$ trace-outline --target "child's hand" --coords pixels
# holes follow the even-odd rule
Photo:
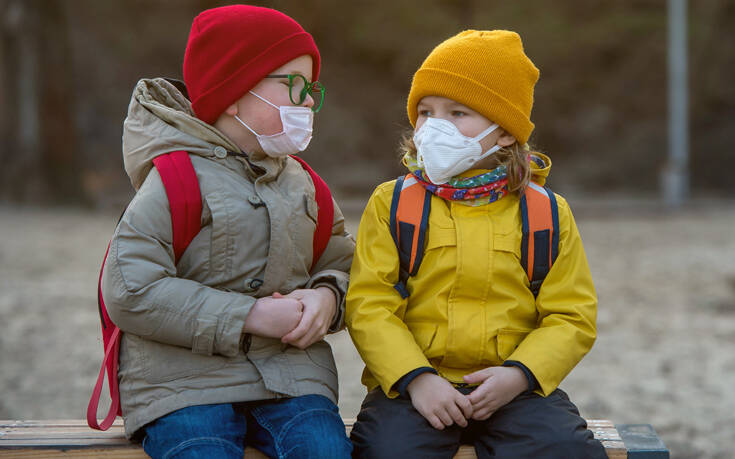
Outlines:
[[[304,306],[298,299],[281,297],[260,297],[251,309],[245,321],[243,332],[252,334],[257,336],[273,338],[281,338],[292,330],[297,327],[303,316]]]
[[[274,298],[292,298],[300,301],[304,307],[303,315],[297,327],[281,338],[282,342],[290,344],[301,349],[305,349],[314,343],[323,339],[327,332],[336,311],[336,298],[332,290],[326,287],[318,287],[315,289],[298,289],[284,296],[274,292]]]
[[[481,382],[480,386],[467,396],[472,405],[473,411],[472,419],[479,420],[486,420],[497,410],[511,401],[528,387],[528,381],[522,370],[516,367],[503,367],[498,366],[484,369],[464,376],[464,381],[469,384],[476,384]]]
[[[467,420],[473,415],[473,407],[467,397],[459,392],[445,379],[432,373],[422,373],[410,382],[407,389],[414,407],[435,429],[441,430],[455,423],[463,428],[467,426]]]

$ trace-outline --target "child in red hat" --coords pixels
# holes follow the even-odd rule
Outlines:
[[[291,156],[303,151],[311,140],[313,116],[321,107],[325,89],[319,84],[320,54],[311,36],[292,18],[272,9],[234,4],[205,11],[194,18],[184,60],[184,87],[165,79],[143,79],[136,85],[124,125],[123,151],[126,170],[137,192],[115,231],[104,268],[101,291],[110,317],[122,332],[118,372],[122,413],[127,437],[142,438],[145,451],[152,457],[242,457],[245,445],[254,446],[271,457],[350,457],[351,447],[337,408],[337,373],[331,349],[324,336],[343,327],[344,300],[354,244],[338,207],[327,227],[328,244],[319,258],[313,242],[320,210],[315,199],[315,184],[306,169]],[[181,149],[187,152],[201,189],[201,228],[178,260],[174,255],[170,198],[152,159]]]

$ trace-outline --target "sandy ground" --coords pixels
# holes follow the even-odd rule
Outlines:
[[[598,340],[593,350],[562,384],[587,418],[611,419],[614,423],[651,423],[676,458],[732,458],[732,440],[735,436],[735,212],[735,202],[697,202],[678,212],[662,212],[655,203],[635,201],[572,200],[599,295]],[[24,209],[0,205],[0,419],[83,418],[89,394],[99,368],[101,352],[95,290],[100,261],[118,215],[72,210]],[[362,365],[346,331],[329,338],[337,356],[341,385],[340,409],[344,417],[355,417],[365,391],[359,382]],[[350,228],[355,231],[362,203],[349,202],[344,205]]]

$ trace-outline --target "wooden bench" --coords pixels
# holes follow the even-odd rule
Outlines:
[[[0,458],[93,458],[100,457],[122,459],[142,459],[147,457],[139,444],[129,442],[124,436],[122,422],[119,418],[107,432],[101,432],[90,429],[84,420],[3,421],[0,420]],[[669,454],[650,425],[616,425],[606,420],[589,420],[588,425],[597,439],[602,442],[609,458],[668,458]],[[462,445],[455,457],[465,459],[476,458],[474,447],[467,445]],[[244,457],[248,459],[261,459],[266,457],[254,448],[247,448]],[[354,420],[346,420],[346,428],[348,435]]]

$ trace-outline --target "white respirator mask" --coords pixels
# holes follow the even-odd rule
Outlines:
[[[475,137],[468,137],[462,134],[454,124],[447,120],[436,118],[428,118],[414,134],[413,139],[417,149],[417,165],[422,168],[431,182],[435,184],[445,184],[453,177],[473,167],[476,163],[501,149],[501,145],[496,145],[483,153],[480,141],[500,126],[493,124]]]
[[[260,135],[253,130],[236,115],[234,117],[246,128],[255,135],[262,149],[267,155],[275,158],[298,153],[306,149],[312,137],[313,119],[313,113],[311,109],[307,107],[293,106],[277,106],[264,98],[251,91],[251,94],[278,110],[283,127],[283,131],[272,135]]]

